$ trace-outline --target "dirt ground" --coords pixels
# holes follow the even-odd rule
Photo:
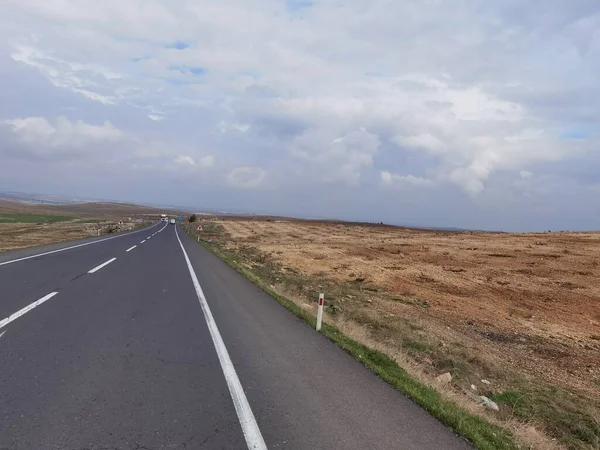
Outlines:
[[[502,374],[518,374],[528,380],[539,380],[598,400],[600,394],[600,233],[560,233],[514,234],[471,232],[440,232],[343,223],[264,220],[228,220],[221,222],[232,240],[230,246],[251,246],[262,251],[286,269],[356,287],[364,294],[360,302],[352,295],[332,300],[344,311],[361,310],[370,317],[395,321],[409,319],[418,325],[419,332],[428,343],[434,342],[440,347],[462,347],[469,356],[494,369],[488,376],[497,376],[496,384],[509,383]],[[435,376],[436,366],[430,370]]]
[[[133,223],[120,225],[112,222],[107,222],[100,225],[93,223],[82,223],[76,220],[71,222],[61,222],[49,224],[20,223],[10,224],[0,224],[0,252],[8,251],[28,247],[37,246],[66,241],[82,239],[93,236],[97,236],[99,230],[101,235],[111,232],[132,230],[135,226]]]

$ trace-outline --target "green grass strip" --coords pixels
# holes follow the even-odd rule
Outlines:
[[[0,214],[0,223],[53,223],[65,221],[73,220],[73,217],[54,215],[23,214]]]

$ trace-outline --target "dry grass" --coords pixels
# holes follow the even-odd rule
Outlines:
[[[82,239],[94,236],[102,235],[107,233],[110,228],[116,227],[116,222],[110,221],[106,221],[101,224],[89,223],[84,223],[76,221],[45,224],[25,223],[4,224],[0,222],[0,252],[15,250],[28,247],[38,246],[62,242]],[[136,224],[131,223],[120,226],[118,231],[127,231],[134,228]]]
[[[232,254],[249,270],[300,305],[311,305],[321,290],[327,294],[328,320],[357,341],[390,355],[415,378],[433,386],[435,377],[448,370],[453,376],[452,384],[437,387],[444,395],[470,411],[485,415],[509,428],[530,448],[600,448],[599,391],[597,383],[600,378],[600,285],[600,233],[519,234],[449,233],[333,223],[230,220],[217,227],[205,226],[204,234]],[[477,387],[477,393],[495,397],[501,405],[500,413],[485,412],[475,401],[471,386]]]

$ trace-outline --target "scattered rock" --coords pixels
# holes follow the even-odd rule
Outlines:
[[[367,300],[367,303],[373,303],[373,300]]]
[[[484,396],[479,396],[479,398],[484,405],[489,408],[496,411],[499,411],[499,406],[495,402],[488,398]]]
[[[342,310],[339,306],[335,305],[330,305],[329,308],[329,312],[332,314],[337,314],[342,312]]]
[[[470,386],[473,391],[477,391],[477,387],[473,384],[470,385],[472,386]]]
[[[483,379],[482,378],[481,383],[488,385],[491,385],[491,382],[489,380]]]
[[[448,372],[445,373],[440,375],[436,377],[436,382],[442,384],[446,384],[450,383],[452,379],[452,375]]]

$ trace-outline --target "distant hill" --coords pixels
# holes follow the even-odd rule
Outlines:
[[[72,198],[52,196],[43,194],[35,194],[10,191],[12,192],[0,192],[0,199],[22,202],[33,204],[50,204],[54,205],[63,204],[73,204],[86,202],[87,200]]]
[[[171,215],[186,215],[188,212],[156,208],[125,203],[107,202],[70,203],[64,204],[34,203],[27,201],[20,201],[0,199],[0,213],[20,213],[43,214],[61,215],[77,217],[121,217],[146,214],[158,214],[165,213]]]

